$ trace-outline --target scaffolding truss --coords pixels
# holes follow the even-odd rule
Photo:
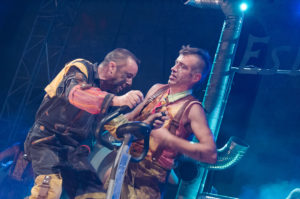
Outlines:
[[[40,5],[37,15],[21,56],[14,76],[1,110],[0,118],[1,122],[0,135],[5,137],[5,139],[1,139],[3,146],[10,144],[14,141],[18,132],[23,130],[20,123],[32,122],[34,118],[34,114],[37,109],[44,94],[43,89],[49,82],[56,73],[61,60],[62,55],[66,46],[68,39],[80,6],[81,0],[63,0],[59,1],[53,0],[43,0]]]

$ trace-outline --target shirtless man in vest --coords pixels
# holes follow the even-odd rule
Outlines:
[[[180,154],[186,155],[196,160],[206,163],[215,163],[217,159],[217,154],[216,147],[213,135],[208,126],[204,110],[200,102],[192,96],[193,89],[206,77],[210,69],[210,59],[208,53],[201,49],[188,46],[183,46],[179,53],[174,65],[171,69],[171,73],[169,77],[168,84],[155,84],[148,92],[144,101],[140,104],[130,113],[126,115],[127,119],[133,121],[144,121],[149,115],[160,112],[167,115],[167,119],[162,123],[162,127],[152,130],[150,137],[150,144],[149,151],[145,159],[138,163],[134,163],[130,162],[126,174],[121,195],[122,199],[131,198],[139,198],[148,199],[161,198],[162,187],[166,180],[169,171],[173,168],[175,158]],[[140,142],[131,144],[131,155],[136,156],[140,153],[143,148],[143,143]],[[191,143],[188,139],[193,133],[199,141],[198,143]]]

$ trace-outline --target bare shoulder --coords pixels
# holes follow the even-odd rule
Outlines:
[[[157,90],[166,85],[167,84],[162,84],[156,83],[158,84],[155,84],[151,87],[147,93],[146,98],[147,98],[153,95]]]
[[[205,119],[205,112],[203,107],[202,107],[201,103],[196,101],[197,102],[193,102],[187,107],[188,113],[188,118],[189,120],[194,119],[201,117],[203,118],[204,117]]]
[[[188,131],[193,132],[196,136],[200,130],[201,131],[207,127],[207,121],[204,109],[199,101],[193,101],[187,106],[185,111],[186,111],[183,118],[182,119],[183,124],[186,125]],[[199,136],[196,138],[198,138]]]

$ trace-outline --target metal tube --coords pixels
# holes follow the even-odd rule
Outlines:
[[[209,125],[216,139],[218,135],[221,123],[225,109],[232,82],[232,78],[230,68],[234,58],[243,22],[243,15],[236,7],[237,1],[226,1],[224,4],[223,0],[220,4],[221,9],[225,15],[225,19],[223,27],[216,52],[212,69],[206,89],[206,92],[204,96],[203,105],[207,112],[207,117]],[[198,178],[191,182],[181,182],[178,192],[178,198],[183,198],[188,199],[197,198],[198,195],[203,192],[204,187],[207,175],[207,170],[199,165],[199,172],[200,174]],[[200,0],[196,7],[202,7],[198,5],[202,1],[203,5],[208,5],[207,1],[203,1]],[[218,4],[211,1],[211,4],[214,8]],[[198,141],[195,137],[194,141]]]
[[[223,0],[189,0],[184,3],[186,5],[188,5],[201,8],[209,8],[220,9],[220,5],[222,1]]]
[[[247,151],[249,147],[249,145],[243,142],[243,141],[236,137],[231,137],[227,143],[220,149],[218,149],[218,158],[216,163],[215,164],[211,164],[199,163],[200,166],[206,168],[210,170],[221,170],[229,168],[238,163],[239,160],[244,156]]]

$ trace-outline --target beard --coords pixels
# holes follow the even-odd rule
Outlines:
[[[120,94],[118,93],[124,92],[124,91],[129,89],[129,86],[127,86],[125,81],[111,80],[100,80],[100,88],[103,92],[104,91],[114,94]]]

